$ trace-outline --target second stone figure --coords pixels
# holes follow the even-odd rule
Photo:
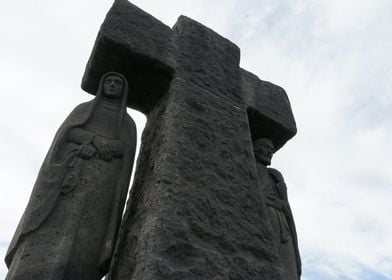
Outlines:
[[[98,91],[94,99],[75,108],[59,129],[41,168],[26,209],[16,231],[6,256],[6,262],[9,270],[6,280],[47,279],[101,279],[107,272],[113,252],[129,185],[136,147],[136,125],[126,111],[128,88],[127,80],[120,73],[108,72],[101,78]]]

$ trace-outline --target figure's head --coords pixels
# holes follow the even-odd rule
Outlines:
[[[116,74],[116,73],[112,73],[107,76],[103,82],[103,95],[108,98],[113,99],[120,99],[122,96],[124,89],[124,82],[122,76]]]
[[[267,166],[271,164],[271,160],[274,152],[274,145],[272,141],[270,139],[266,138],[261,138],[253,142],[253,146],[256,160],[257,161]]]

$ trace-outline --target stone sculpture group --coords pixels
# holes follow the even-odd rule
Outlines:
[[[100,279],[106,275],[106,279],[256,279],[283,280],[300,279],[301,265],[293,216],[288,202],[286,185],[280,172],[269,167],[273,154],[295,135],[296,127],[286,93],[278,86],[262,81],[239,66],[239,50],[234,44],[197,22],[181,15],[175,26],[171,29],[125,0],[116,0],[101,27],[82,82],[82,88],[96,97],[91,101],[77,106],[59,128],[40,170],[28,204],[14,235],[5,259],[9,270],[6,280],[46,279]],[[136,127],[126,110],[127,106],[145,113],[147,117],[135,175],[124,215],[124,210],[136,148]]]

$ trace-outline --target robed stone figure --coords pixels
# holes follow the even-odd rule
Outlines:
[[[126,79],[119,73],[109,72],[101,78],[99,88],[95,98],[76,107],[60,127],[41,168],[26,209],[15,233],[6,255],[6,263],[9,268],[6,280],[48,279],[90,280],[99,279],[106,274],[110,263],[128,190],[136,145],[136,126],[126,110],[128,87]]]
[[[271,160],[274,152],[274,144],[270,139],[262,138],[253,142],[253,144],[257,166],[258,179],[261,192],[266,202],[268,208],[269,216],[273,232],[273,237],[278,250],[279,255],[281,262],[283,275],[283,279],[288,280],[296,280],[300,279],[301,271],[301,263],[298,245],[296,230],[292,213],[288,200],[287,192],[287,188],[282,175],[278,170],[266,167],[271,164]]]

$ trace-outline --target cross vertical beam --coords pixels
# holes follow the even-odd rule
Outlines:
[[[296,132],[295,123],[286,93],[280,87],[260,80],[254,75],[239,67],[240,52],[237,46],[205,26],[182,15],[172,29],[125,0],[117,0],[109,12],[100,30],[82,82],[82,88],[91,93],[95,92],[97,78],[106,71],[118,71],[127,76],[130,86],[128,105],[145,113],[147,120],[134,181],[123,222],[117,249],[112,266],[110,279],[281,279],[277,249],[273,244],[266,206],[257,184],[257,177],[251,137],[270,137],[280,149]]]

